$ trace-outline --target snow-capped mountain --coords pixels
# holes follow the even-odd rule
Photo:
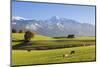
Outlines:
[[[37,20],[35,19],[31,20],[27,20],[21,17],[17,17],[17,20],[16,18],[12,18],[12,28],[14,28],[18,30],[21,30],[19,29],[24,30],[29,30],[37,32],[37,33],[42,35],[54,37],[61,36],[65,36],[69,34],[74,34],[80,36],[95,36],[95,26],[90,24],[85,23],[81,23],[71,19],[61,18],[55,16],[51,18],[46,20]]]

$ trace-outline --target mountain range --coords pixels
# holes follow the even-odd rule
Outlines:
[[[90,24],[86,23],[81,23],[75,20],[71,19],[64,18],[60,18],[56,16],[51,17],[50,19],[44,20],[39,20],[33,19],[31,20],[25,19],[21,17],[12,17],[12,29],[21,30],[28,30],[33,31],[39,34],[52,37],[59,37],[66,36],[70,34],[73,34],[77,36],[95,36],[95,25]]]

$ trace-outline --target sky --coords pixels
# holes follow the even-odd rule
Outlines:
[[[83,6],[77,5],[59,4],[42,3],[30,2],[19,2],[13,1],[12,4],[12,16],[22,17],[26,19],[33,19],[42,20],[49,19],[53,16],[56,16],[62,18],[72,19],[77,21],[81,23],[87,23],[95,25],[95,6]]]

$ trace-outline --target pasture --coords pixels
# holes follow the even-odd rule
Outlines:
[[[89,47],[85,46],[87,47],[82,47],[68,48],[59,49],[49,50],[33,50],[30,52],[25,51],[27,50],[13,50],[12,55],[12,64],[15,65],[24,65],[37,64],[41,64],[56,63],[70,62],[74,62],[89,61],[95,61],[95,46],[87,46]],[[71,55],[69,54],[71,50],[75,50],[77,52],[73,55]],[[63,54],[67,54],[70,56],[68,57],[63,58]]]
[[[12,48],[13,46],[12,50],[13,48],[12,53],[12,65],[26,65],[35,64],[33,65],[38,64],[44,64],[59,63],[77,62],[88,61],[93,61],[97,60],[95,58],[95,37],[83,37],[69,38],[65,38],[57,39],[50,37],[39,35],[35,35],[35,37],[31,39],[30,45],[25,45],[25,43],[23,43],[23,39],[24,39],[23,37],[24,33],[13,33],[12,36]],[[73,49],[75,52],[75,54],[71,55],[70,53]],[[63,57],[64,54],[68,54],[68,57]],[[26,50],[31,49],[31,51],[29,52]]]

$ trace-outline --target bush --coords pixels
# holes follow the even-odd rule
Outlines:
[[[68,35],[67,39],[68,38],[75,38],[75,35]]]
[[[34,35],[35,34],[30,31],[26,31],[24,36],[25,42],[29,42]]]

